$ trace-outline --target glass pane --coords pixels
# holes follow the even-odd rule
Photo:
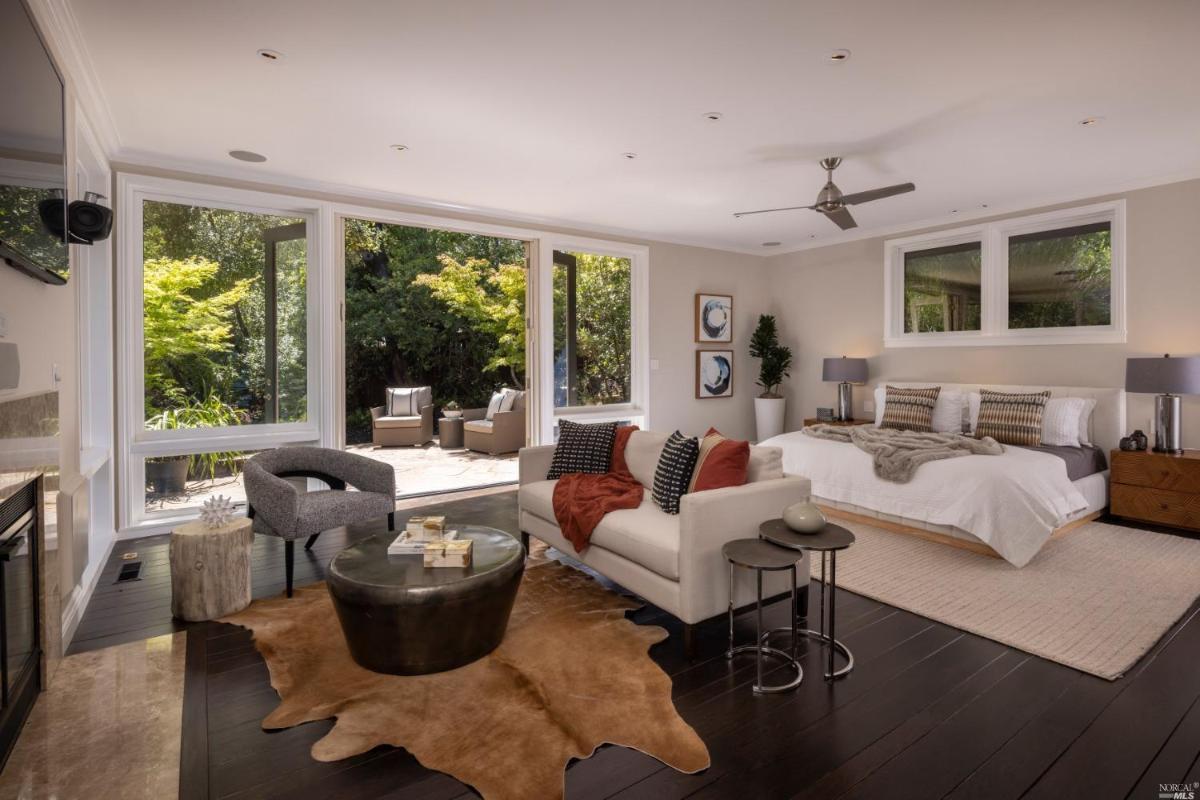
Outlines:
[[[306,248],[304,221],[297,218],[148,201],[144,203],[143,281],[144,305],[145,411],[147,427],[154,429],[195,428],[264,423],[305,421],[307,415]]]
[[[555,408],[626,403],[631,401],[631,259],[578,252],[554,252],[553,297]]]
[[[1094,224],[1010,237],[1008,241],[1009,253],[1009,292],[1008,323],[1010,329],[1025,329],[1111,325],[1111,227],[1109,222]]]
[[[981,242],[972,242],[957,245],[906,252],[904,267],[904,333],[975,331],[981,330]]]
[[[384,405],[387,388],[430,386],[437,413],[452,401],[465,410],[485,409],[493,392],[503,387],[526,389],[525,349],[526,243],[519,240],[351,219],[345,221],[345,377],[346,441],[352,445],[372,441],[372,408]]]
[[[257,451],[240,451],[235,452],[195,454],[145,459],[145,498],[144,509],[147,514],[198,510],[210,498],[220,495],[230,498],[236,506],[244,509],[246,499],[242,479],[242,464]]]

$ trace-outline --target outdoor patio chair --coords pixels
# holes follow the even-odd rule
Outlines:
[[[285,542],[285,568],[287,597],[292,597],[294,565],[294,540],[306,537],[305,549],[309,551],[322,531],[351,524],[387,517],[389,531],[394,530],[395,491],[395,473],[390,464],[340,450],[303,446],[293,446],[264,451],[255,455],[246,462],[243,473],[247,502],[247,516],[252,519],[254,532],[281,537]],[[305,492],[288,478],[316,478],[328,485],[329,489]],[[348,484],[359,491],[345,491]]]
[[[383,447],[398,446],[420,446],[434,439],[432,389],[428,386],[407,388],[388,388],[386,394],[386,405],[370,408],[373,421],[372,440],[375,445]]]
[[[516,391],[511,410],[494,412],[491,416],[483,419],[468,419],[464,424],[464,446],[471,450],[495,455],[517,451],[526,445],[526,392]]]

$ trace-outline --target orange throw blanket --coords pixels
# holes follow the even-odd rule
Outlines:
[[[594,529],[609,511],[637,508],[641,503],[644,491],[643,486],[627,472],[610,472],[603,474],[576,473],[564,475],[558,479],[553,496],[553,508],[557,522],[565,538],[570,541],[578,554],[587,548]]]

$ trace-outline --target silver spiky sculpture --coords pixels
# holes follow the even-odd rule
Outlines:
[[[233,515],[233,505],[231,499],[223,495],[218,495],[205,501],[200,512],[201,519],[207,528],[214,529],[226,526]]]

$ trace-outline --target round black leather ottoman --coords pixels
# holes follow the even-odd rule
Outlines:
[[[473,662],[495,649],[502,641],[524,569],[525,550],[513,536],[495,529],[475,526],[456,526],[460,536],[474,540],[472,566],[465,568],[425,568],[421,556],[387,554],[387,546],[395,537],[394,532],[370,537],[340,552],[331,562],[327,582],[350,652],[359,665],[377,672],[404,675],[424,674],[445,671]]]

